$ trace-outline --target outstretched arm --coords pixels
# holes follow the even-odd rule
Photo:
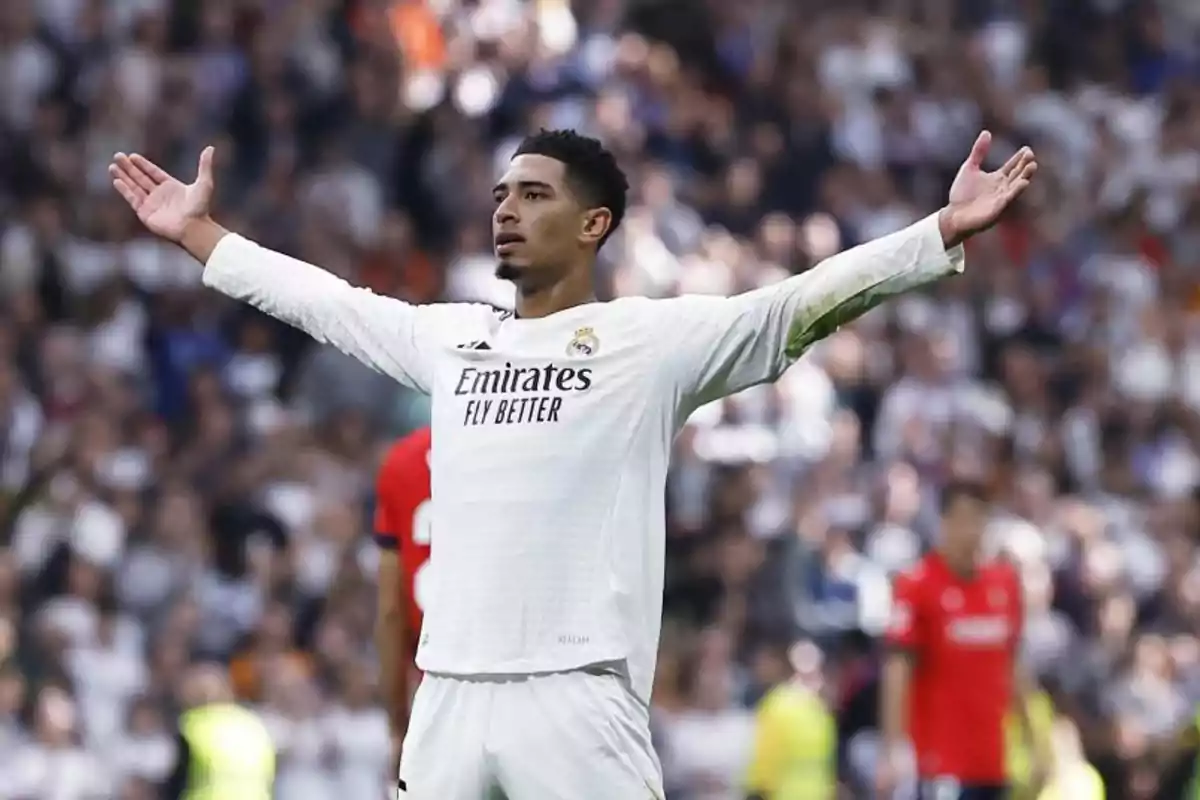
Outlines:
[[[697,406],[761,383],[775,380],[813,344],[888,299],[964,269],[964,258],[960,247],[947,250],[940,229],[940,215],[934,215],[903,230],[835,255],[796,277],[734,297],[682,297],[670,302],[685,319],[671,326],[678,331],[687,331],[687,339],[676,352],[683,356],[681,382]]]
[[[204,265],[203,283],[224,294],[247,303],[417,390],[429,392],[431,379],[428,358],[432,338],[451,306],[418,307],[358,288],[313,265],[267,249],[223,228],[209,216],[213,187],[213,148],[202,152],[195,182],[185,185],[142,156],[117,154],[109,170],[115,187],[150,231],[179,245]]]
[[[970,236],[993,225],[1028,185],[1037,167],[1032,151],[1023,148],[995,173],[981,170],[991,142],[986,132],[980,136],[954,182],[947,205],[938,212],[905,229],[835,255],[802,274],[767,287],[730,298],[684,297],[668,302],[664,321],[674,341],[681,393],[695,406],[779,377],[808,347],[886,300],[963,270],[965,261],[961,245]]]

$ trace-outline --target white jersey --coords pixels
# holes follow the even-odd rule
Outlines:
[[[705,403],[779,377],[809,345],[879,301],[963,268],[962,251],[946,253],[934,216],[906,229],[836,256],[800,276],[737,297],[688,296],[664,300],[629,298],[581,305],[541,318],[524,319],[477,304],[410,305],[348,284],[328,273],[231,235],[220,241],[203,274],[206,284],[297,327],[432,398],[432,547],[429,596],[417,661],[424,671],[454,675],[518,674],[563,671],[603,662],[624,661],[639,695],[648,702],[660,633],[665,551],[665,486],[673,438],[692,410]]]

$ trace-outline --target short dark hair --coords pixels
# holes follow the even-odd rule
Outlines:
[[[540,155],[560,161],[565,165],[567,178],[573,191],[591,207],[606,207],[611,213],[611,224],[600,245],[618,228],[626,212],[628,184],[627,177],[618,165],[613,154],[597,139],[582,135],[571,129],[542,130],[525,137],[516,150],[514,157],[525,154]]]
[[[983,504],[989,502],[990,496],[986,487],[980,482],[962,479],[957,479],[949,482],[942,489],[940,497],[940,511],[945,514],[958,500],[968,500]]]

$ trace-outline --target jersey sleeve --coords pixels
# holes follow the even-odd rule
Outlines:
[[[893,581],[891,614],[885,636],[888,645],[898,649],[914,652],[920,650],[926,642],[927,621],[923,610],[922,595],[922,581],[917,575],[906,574],[898,576]]]
[[[328,344],[405,385],[428,394],[432,383],[431,357],[435,345],[453,325],[456,312],[469,306],[446,304],[416,306],[351,285],[325,270],[260,246],[236,234],[228,234],[218,243],[205,267],[202,281],[212,289],[251,305],[269,315],[303,331],[321,343]]]
[[[778,377],[814,343],[889,298],[964,269],[965,260],[961,246],[946,250],[935,214],[904,229],[833,256],[803,274],[735,297],[687,296],[663,302],[669,309],[662,317],[664,328],[660,341],[668,341],[682,395],[692,400],[692,408]]]
[[[389,512],[387,495],[380,479],[377,483],[377,488],[373,522],[373,539],[380,548],[393,551],[399,551],[399,537],[398,528],[393,524],[392,520],[395,515]]]
[[[383,549],[396,551],[400,550],[403,531],[401,514],[396,507],[397,476],[398,468],[397,461],[403,457],[403,441],[389,449],[377,473],[375,483],[375,505],[373,531],[373,537],[378,546]]]

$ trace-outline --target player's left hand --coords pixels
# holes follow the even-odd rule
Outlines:
[[[395,789],[399,775],[400,763],[403,741],[403,733],[397,734],[393,733],[391,737],[389,759],[388,784],[393,790],[389,797],[394,797],[396,793]]]
[[[1023,147],[998,169],[992,172],[985,172],[983,166],[992,142],[991,132],[984,130],[977,138],[967,158],[961,166],[950,189],[948,203],[943,214],[943,233],[948,245],[954,245],[994,225],[1000,217],[1028,187],[1038,167],[1035,155],[1030,147]]]

